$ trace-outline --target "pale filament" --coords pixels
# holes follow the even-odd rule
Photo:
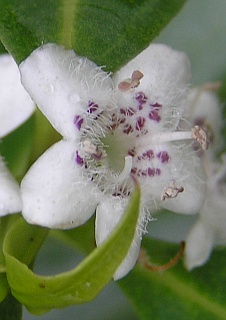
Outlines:
[[[195,127],[190,130],[192,131],[177,131],[171,132],[153,133],[149,139],[148,138],[148,143],[150,143],[150,145],[157,144],[163,144],[169,142],[179,141],[184,140],[195,140],[199,142],[203,149],[207,148],[206,143],[207,145],[207,136],[205,133],[204,129],[198,126],[195,126]],[[202,130],[203,136],[203,141],[199,141],[199,136],[197,136],[196,131],[200,132],[198,131]],[[148,148],[147,140],[145,139],[145,144],[139,143],[139,147],[146,148]]]

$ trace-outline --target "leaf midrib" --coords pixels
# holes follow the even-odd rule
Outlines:
[[[226,309],[221,306],[217,303],[211,300],[205,295],[200,293],[191,286],[190,286],[186,283],[183,282],[175,276],[169,273],[165,272],[163,277],[162,274],[157,274],[154,272],[150,272],[149,271],[148,276],[151,280],[152,281],[158,282],[159,285],[165,286],[169,288],[175,293],[179,296],[180,296],[184,299],[187,299],[197,304],[207,311],[211,312],[212,314],[216,316],[220,319],[225,320],[226,318]]]
[[[60,43],[61,43],[67,48],[72,48],[72,37],[74,25],[75,18],[76,12],[76,8],[78,4],[79,0],[62,0],[62,27],[59,36]]]

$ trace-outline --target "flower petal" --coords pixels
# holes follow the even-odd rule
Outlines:
[[[127,199],[111,198],[107,198],[98,205],[96,212],[96,221],[95,230],[96,242],[99,246],[110,234],[116,226],[123,214],[128,203]],[[125,276],[134,266],[136,262],[140,250],[141,236],[138,230],[137,230],[132,244],[125,258],[116,271],[114,275],[114,280],[117,280]]]
[[[9,171],[4,164],[1,158],[0,159],[0,186],[1,184],[0,193],[0,216],[3,216],[8,214],[20,212],[22,208],[22,204],[20,196],[20,191],[19,186]]]
[[[190,270],[196,267],[203,265],[208,259],[212,249],[213,245],[213,238],[214,238],[212,230],[204,223],[200,220],[193,226],[186,240],[185,260],[185,264],[188,269]]]
[[[165,158],[156,159],[156,156],[152,161],[153,166],[152,170],[159,170],[155,175],[147,177],[141,177],[139,181],[143,189],[143,197],[142,201],[144,206],[147,206],[152,213],[159,208],[159,206],[178,213],[189,214],[194,214],[198,213],[204,201],[205,193],[205,185],[206,177],[200,160],[192,148],[193,147],[182,143],[161,145],[153,149],[155,154],[160,154],[164,155],[164,151],[168,156],[167,161],[163,161]],[[173,187],[181,189],[181,191],[171,196],[167,196]]]
[[[63,229],[76,227],[86,222],[95,211],[99,198],[100,192],[97,188],[85,175],[83,170],[80,165],[76,163],[76,152],[74,143],[62,140],[51,147],[35,162],[23,179],[21,186],[21,191],[23,203],[23,209],[22,214],[29,223],[36,224],[52,228],[59,228]]]
[[[119,107],[129,107],[141,109],[144,105],[145,109],[152,107],[151,119],[154,120],[150,124],[150,131],[159,131],[159,127],[167,130],[176,128],[185,109],[188,89],[188,83],[190,79],[190,62],[185,54],[171,49],[170,47],[160,44],[152,44],[117,72],[113,77],[113,82],[117,85],[125,80],[127,81],[136,70],[140,71],[143,76],[140,80],[140,84],[131,90],[119,94]]]
[[[23,84],[26,89],[44,114],[49,120],[58,132],[67,138],[75,138],[80,129],[81,123],[86,121],[85,117],[90,116],[90,104],[95,104],[99,113],[104,110],[111,100],[112,90],[112,81],[106,72],[102,71],[95,63],[83,57],[78,56],[73,50],[65,50],[64,47],[53,44],[46,44],[33,51],[29,57],[19,65]]]
[[[29,118],[33,112],[35,107],[34,103],[29,96],[21,84],[20,80],[20,76],[18,68],[15,62],[11,56],[7,54],[2,54],[4,55],[0,55],[0,74],[1,72],[0,82],[0,137],[3,137],[12,131]]]
[[[209,131],[210,139],[210,143],[209,150],[205,151],[205,155],[211,156],[216,156],[216,153],[220,151],[223,145],[222,136],[221,138],[222,122],[221,105],[219,100],[215,92],[208,90],[208,85],[204,85],[202,86],[193,88],[189,94],[189,119],[192,125],[200,125],[208,128],[210,132]]]

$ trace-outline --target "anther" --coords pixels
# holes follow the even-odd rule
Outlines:
[[[204,129],[201,127],[197,125],[196,125],[192,128],[191,133],[192,131],[192,138],[198,142],[201,146],[203,150],[207,150],[208,148],[209,143],[207,135]]]
[[[169,185],[170,186],[165,187],[163,191],[161,196],[161,200],[164,201],[166,199],[173,198],[177,197],[178,194],[184,191],[184,188],[182,186],[178,186],[175,181],[171,181]]]
[[[126,79],[119,83],[118,85],[118,89],[123,92],[129,91],[139,86],[140,82],[144,75],[140,72],[141,71],[135,70],[132,74],[131,78]]]

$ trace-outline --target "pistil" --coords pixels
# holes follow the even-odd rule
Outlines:
[[[119,184],[126,180],[130,174],[131,172],[133,162],[132,161],[132,156],[126,156],[125,158],[125,162],[124,167],[120,174],[114,178],[114,182],[118,184]]]

